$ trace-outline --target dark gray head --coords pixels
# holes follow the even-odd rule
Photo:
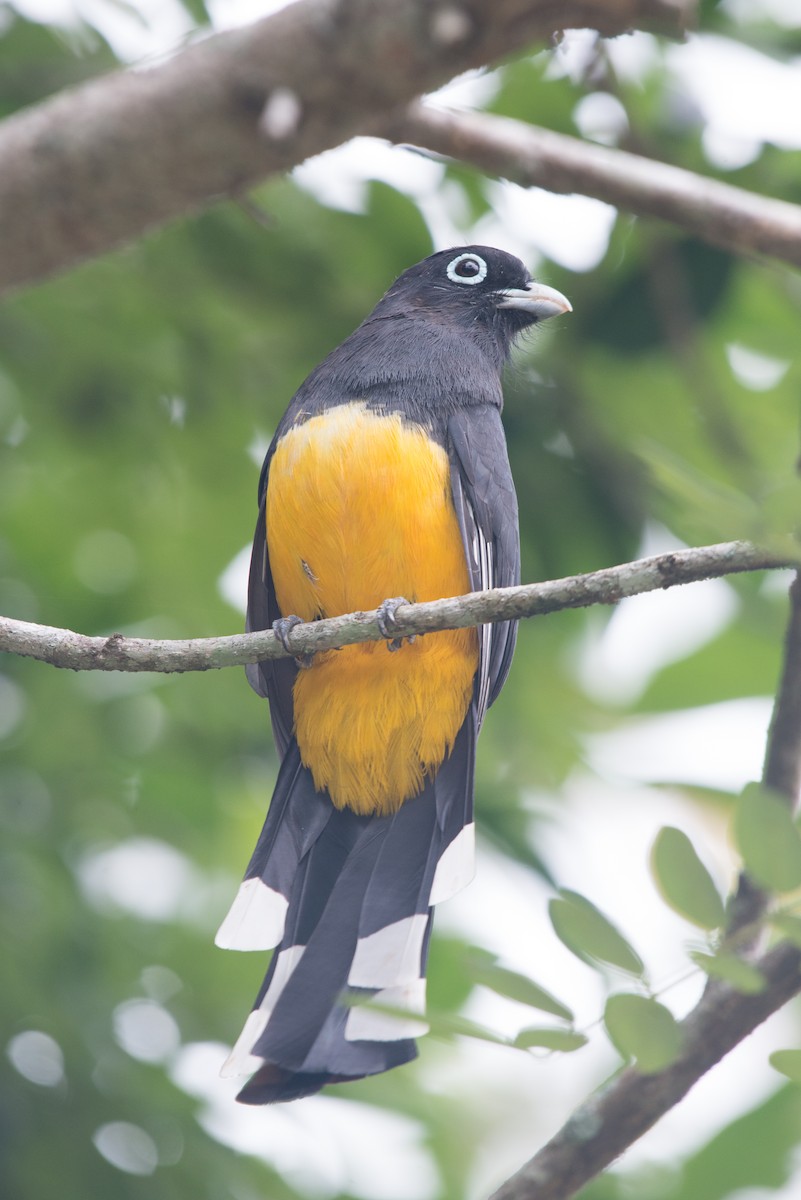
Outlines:
[[[524,329],[557,314],[572,311],[569,301],[558,291],[533,281],[525,265],[512,255],[491,247],[474,245],[437,252],[406,271],[395,282],[373,311],[367,322],[395,317],[421,319],[441,325],[459,328],[481,340],[489,338],[505,358],[515,336]]]

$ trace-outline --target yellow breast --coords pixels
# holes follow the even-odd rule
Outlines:
[[[269,558],[280,610],[307,620],[377,607],[384,599],[402,595],[412,602],[464,593],[470,587],[459,527],[451,499],[448,454],[420,427],[402,422],[401,416],[376,414],[359,402],[337,407],[292,428],[278,443],[270,468],[266,506]],[[391,654],[384,642],[369,643],[317,655],[311,667],[298,674],[294,695],[296,734],[304,763],[310,768],[318,790],[327,789],[336,807],[350,807],[361,813],[392,811],[417,792],[449,752],[469,706],[479,652],[474,629],[429,634]]]

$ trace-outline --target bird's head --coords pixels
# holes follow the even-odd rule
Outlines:
[[[525,265],[513,255],[491,247],[472,245],[438,252],[405,271],[395,282],[375,310],[375,316],[408,315],[447,325],[455,325],[475,335],[490,334],[505,353],[518,333],[554,315],[572,311],[569,301],[558,291],[533,280]]]

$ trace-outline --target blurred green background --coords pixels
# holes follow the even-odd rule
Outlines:
[[[482,1009],[475,965],[489,954],[531,975],[574,1007],[591,1046],[572,1055],[533,1058],[500,1046],[429,1037],[417,1064],[283,1110],[244,1111],[215,1076],[263,975],[263,956],[224,954],[211,944],[259,831],[276,769],[267,713],[237,670],[173,677],[73,674],[6,655],[0,667],[0,1194],[12,1200],[338,1198],[448,1200],[485,1194],[542,1142],[619,1062],[597,1027],[607,986],[619,986],[537,939],[552,881],[577,888],[608,907],[610,878],[624,882],[610,915],[637,940],[657,991],[681,973],[688,926],[663,927],[634,828],[647,840],[666,818],[700,836],[722,887],[734,867],[725,834],[731,791],[759,770],[758,756],[741,765],[741,727],[759,744],[779,669],[787,580],[759,575],[712,586],[696,604],[672,593],[617,612],[563,613],[525,624],[512,676],[481,737],[477,791],[483,863],[475,897],[438,919],[431,966],[431,1007],[517,1028],[543,1019],[519,1005]],[[0,308],[0,613],[93,634],[117,631],[153,637],[209,636],[241,629],[243,553],[252,533],[259,459],[287,402],[308,371],[362,319],[400,270],[449,242],[493,241],[521,253],[575,308],[524,343],[508,375],[505,419],[521,508],[524,580],[552,578],[626,561],[646,549],[781,534],[797,522],[799,279],[779,266],[735,258],[666,227],[563,198],[548,203],[460,167],[362,143],[251,194],[266,223],[232,202],[12,298]],[[801,201],[801,145],[772,130],[786,84],[801,89],[801,28],[786,5],[704,3],[698,49],[716,63],[741,50],[783,84],[765,97],[765,134],[721,129],[682,65],[681,49],[640,35],[605,48],[587,34],[464,85],[489,110],[639,150],[786,200]],[[801,1136],[799,1092],[748,1058],[705,1103],[704,1120],[678,1123],[583,1193],[587,1200],[699,1200],[790,1195]],[[142,8],[103,1],[80,9],[0,4],[0,104],[5,114],[209,22],[226,23],[226,3]],[[719,743],[706,735],[705,711],[731,716]],[[781,1045],[793,1045],[798,1012],[782,1017]],[[636,743],[646,761],[628,774],[620,763]]]

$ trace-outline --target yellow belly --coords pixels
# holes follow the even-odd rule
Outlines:
[[[378,415],[359,402],[343,405],[291,429],[280,441],[270,466],[266,513],[270,564],[280,611],[309,620],[376,608],[385,598],[403,595],[412,603],[467,592],[469,581],[458,523],[452,503],[447,455],[420,427],[404,424],[399,416]],[[303,762],[310,768],[317,789],[326,789],[337,807],[348,806],[361,813],[393,811],[419,790],[451,749],[470,702],[478,657],[476,632],[472,629],[429,634],[391,654],[384,642],[363,644],[317,655],[309,669],[298,673],[294,694],[296,734]]]

